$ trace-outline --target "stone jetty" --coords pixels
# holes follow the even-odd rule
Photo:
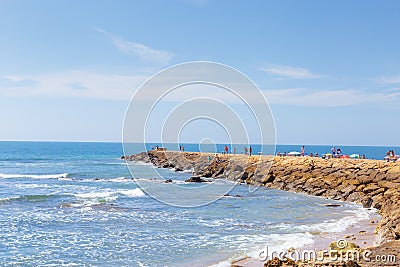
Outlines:
[[[193,152],[157,151],[150,151],[134,155],[122,157],[127,160],[150,162],[161,168],[175,168],[175,170],[193,170],[193,176],[226,179],[246,183],[251,185],[260,186],[323,197],[335,200],[347,201],[361,204],[367,208],[372,207],[378,209],[382,217],[375,231],[376,235],[376,242],[379,246],[375,250],[383,249],[384,247],[397,248],[399,258],[400,240],[400,163],[380,160],[344,159],[326,159],[311,157],[291,157],[235,155],[220,155]],[[393,266],[370,262],[363,266]]]

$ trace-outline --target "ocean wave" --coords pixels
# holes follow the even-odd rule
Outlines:
[[[74,194],[75,197],[80,198],[86,199],[95,198],[105,198],[109,197],[115,193],[116,192],[90,192],[88,193],[84,193]]]
[[[61,206],[66,207],[89,207],[94,206],[101,205],[118,200],[119,196],[130,197],[135,197],[133,198],[145,196],[144,192],[138,188],[134,188],[136,189],[126,190],[109,191],[101,192],[92,192],[73,194],[78,200],[71,203],[65,203]]]
[[[54,179],[63,178],[67,178],[69,174],[68,173],[56,174],[45,174],[41,175],[35,174],[8,174],[0,173],[0,178],[7,179],[18,178],[22,178],[41,179]]]
[[[114,191],[96,192],[92,192],[84,193],[74,194],[75,197],[83,199],[97,199],[102,198],[107,199],[114,200],[119,197],[117,196],[120,195],[130,197],[138,197],[145,196],[144,192],[138,188],[134,188],[136,189],[120,190]]]
[[[32,202],[42,202],[46,201],[50,199],[59,198],[62,196],[54,194],[50,194],[48,195],[30,195],[14,196],[10,197],[0,198],[0,203],[3,202],[19,201]]]
[[[230,240],[235,240],[235,242],[240,242],[252,244],[256,247],[263,242],[265,246],[267,246],[270,251],[285,251],[290,247],[299,248],[314,243],[315,234],[322,233],[340,233],[345,231],[346,229],[362,220],[370,219],[372,215],[375,211],[362,208],[359,208],[354,210],[347,210],[343,212],[349,214],[349,215],[337,220],[329,220],[319,223],[304,225],[295,225],[284,223],[274,226],[283,230],[288,230],[297,232],[298,233],[279,234],[261,235],[256,238],[249,236],[243,235],[232,238],[232,236],[228,236],[225,242],[229,245]],[[248,257],[257,258],[263,248],[256,250],[249,250],[242,254],[237,254],[226,260],[224,260],[216,264],[210,265],[210,267],[229,267],[231,263]]]
[[[94,178],[94,182],[98,182],[102,183],[106,182],[115,183],[128,183],[133,181],[133,178],[123,177],[117,177],[115,178]]]
[[[149,166],[155,168],[157,168],[154,164],[150,162],[136,161],[127,161],[123,164],[125,165],[132,166],[132,165],[143,166]]]
[[[231,266],[231,263],[249,257],[253,258],[257,258],[265,249],[267,246],[269,251],[284,251],[292,247],[297,248],[310,244],[315,243],[312,235],[308,233],[292,233],[290,234],[280,234],[258,235],[233,235],[227,236],[222,238],[226,245],[230,246],[230,243],[235,243],[240,242],[240,248],[241,252],[232,256],[228,259],[219,262],[215,264],[209,265],[209,267],[227,267]]]
[[[136,189],[128,190],[122,190],[117,193],[121,194],[125,196],[132,197],[138,197],[145,196],[144,192],[138,188],[134,188]]]
[[[293,229],[304,232],[313,233],[337,233],[344,232],[348,228],[353,225],[354,225],[360,221],[369,219],[374,211],[362,208],[354,210],[342,211],[345,213],[350,213],[350,216],[346,216],[337,220],[332,219],[320,223],[304,225],[294,225],[283,223],[277,226],[277,228],[286,229]]]

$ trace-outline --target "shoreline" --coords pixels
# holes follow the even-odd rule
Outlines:
[[[121,157],[126,160],[151,162],[156,166],[162,168],[174,168],[178,170],[194,169],[193,176],[198,177],[218,178],[241,182],[256,186],[261,186],[298,193],[303,193],[335,200],[351,202],[362,205],[366,208],[375,207],[382,216],[374,231],[374,237],[377,246],[371,248],[373,256],[379,256],[378,252],[392,251],[400,263],[400,162],[386,162],[382,160],[356,159],[326,159],[306,157],[280,157],[260,155],[250,156],[241,154],[235,155],[230,154],[215,156],[215,154],[202,154],[197,152],[159,151],[150,151],[134,155]],[[356,266],[399,266],[388,262],[383,263],[376,259],[369,262],[360,260]],[[316,239],[315,243],[326,243],[321,239]],[[350,232],[349,237],[353,235],[357,238],[357,233]],[[302,263],[302,266],[319,266]]]
[[[381,217],[376,213],[371,215],[371,218],[359,221],[355,224],[351,225],[342,232],[334,232],[322,233],[318,234],[313,237],[314,241],[312,244],[307,244],[303,246],[293,248],[297,251],[301,252],[307,250],[318,251],[322,251],[328,248],[330,243],[342,239],[348,242],[356,243],[358,245],[363,249],[376,246],[375,241],[375,236],[374,232],[377,224],[377,220]],[[240,260],[231,262],[230,264],[235,266],[250,267],[263,267],[265,261],[255,258],[248,257]],[[372,220],[375,223],[371,223]],[[287,248],[288,250],[291,248]]]

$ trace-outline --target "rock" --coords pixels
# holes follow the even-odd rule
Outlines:
[[[319,196],[320,196],[324,194],[327,190],[328,189],[318,189],[312,193],[314,194],[312,195]],[[328,205],[327,203],[326,205]]]
[[[378,184],[381,188],[382,187],[389,189],[399,189],[400,185],[400,183],[398,183],[387,181],[379,181]]]
[[[358,192],[354,192],[352,193],[348,196],[346,200],[352,202],[361,203],[362,198],[363,200],[364,195],[362,193]]]
[[[389,169],[386,175],[386,180],[389,181],[399,181],[400,179],[399,168],[395,167],[396,168]]]
[[[188,179],[184,181],[186,182],[199,183],[201,183],[210,182],[207,180],[203,179],[199,176],[193,176]]]
[[[352,184],[345,186],[346,187],[340,189],[340,190],[343,194],[341,195],[345,198],[347,198],[356,188],[356,186],[355,185],[351,185]]]
[[[299,266],[296,264],[296,262],[289,258],[285,257],[282,260],[277,257],[276,257],[271,260],[269,260],[266,262],[265,262],[263,266],[266,267],[295,267]]]
[[[364,193],[367,194],[371,193],[372,192],[381,188],[378,184],[372,183],[370,184],[368,184],[363,190]]]
[[[241,198],[244,197],[238,194],[234,195],[226,194],[223,196],[228,197],[232,197]]]
[[[329,207],[340,207],[340,204],[332,203],[327,203],[329,204],[324,204],[324,206]]]
[[[282,265],[282,263],[280,259],[276,257],[271,260],[268,260],[268,261],[264,263],[263,267],[281,267]]]
[[[172,183],[173,182],[172,179],[168,179],[163,182],[165,183]]]
[[[371,207],[373,202],[372,198],[368,197],[367,197],[362,200],[362,204],[364,208],[369,208]]]
[[[358,179],[352,179],[345,182],[348,183],[348,184],[357,186],[361,184],[360,180]]]
[[[360,267],[360,265],[355,261],[349,260],[351,261],[345,262],[343,266],[346,267]]]
[[[345,252],[357,249],[361,249],[360,248],[357,244],[343,240],[338,240],[340,241],[335,241],[330,243],[329,248],[332,252],[332,250],[345,253]]]

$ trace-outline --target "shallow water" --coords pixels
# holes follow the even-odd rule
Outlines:
[[[341,203],[342,207],[327,207],[322,204],[333,202],[309,196],[261,188],[250,194],[248,186],[242,185],[236,186],[230,194],[237,197],[224,197],[210,204],[195,208],[182,208],[166,205],[146,195],[145,188],[139,188],[131,176],[124,162],[118,158],[123,154],[121,143],[51,143],[29,142],[0,142],[0,265],[47,266],[204,266],[248,255],[257,256],[258,251],[266,246],[275,248],[297,246],[312,243],[315,235],[322,232],[340,232],[351,224],[370,216],[370,211],[351,204]],[[134,166],[135,177],[140,177],[150,185],[157,185],[161,191],[179,198],[176,184],[190,187],[197,185],[184,184],[184,180],[190,177],[190,173],[177,173],[170,170],[160,170],[164,177],[174,179],[174,185],[148,179],[153,166],[139,163]],[[217,188],[232,188],[232,183],[219,180],[208,185],[211,191]]]

